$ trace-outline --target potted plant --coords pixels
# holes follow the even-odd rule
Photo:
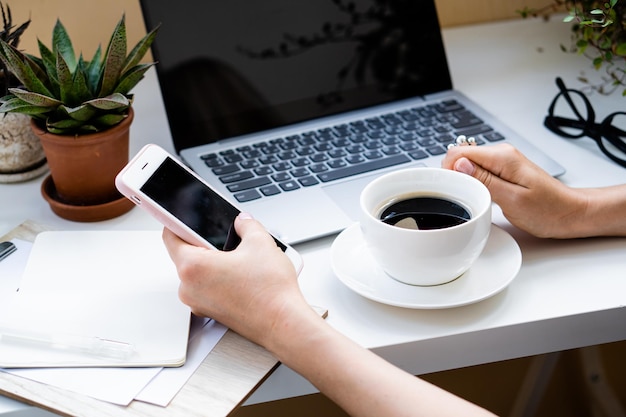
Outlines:
[[[134,206],[118,193],[114,184],[114,177],[128,161],[129,143],[129,130],[133,117],[131,89],[142,79],[145,73],[154,63],[140,63],[156,36],[157,28],[145,35],[127,55],[126,21],[124,15],[115,27],[105,52],[99,46],[90,61],[75,54],[70,37],[59,19],[54,26],[51,49],[38,41],[40,57],[22,53],[9,43],[0,41],[0,59],[22,84],[17,88],[9,88],[9,94],[1,99],[0,113],[21,113],[31,116],[31,128],[40,139],[50,168],[50,176],[42,183],[42,193],[55,213],[67,219],[79,221],[97,221],[118,216]]]
[[[607,75],[602,77],[603,81],[597,85],[588,85],[593,89],[601,93],[608,94],[622,87],[622,95],[626,96],[626,2],[618,0],[553,0],[541,8],[535,9],[527,7],[519,11],[522,17],[533,16],[540,16],[547,18],[555,12],[568,11],[568,15],[564,18],[564,22],[572,23],[572,43],[570,47],[561,46],[562,50],[586,55],[591,59],[594,67],[598,69],[604,68]],[[590,83],[585,77],[579,79],[585,83]]]
[[[17,114],[0,114],[0,181],[5,183],[21,181],[38,176],[47,171],[45,156],[39,140],[30,128],[30,120],[28,115]],[[18,26],[14,26],[10,6],[0,3],[0,11],[2,15],[2,26],[0,32],[0,39],[16,48],[18,47],[20,37],[28,27],[30,23],[30,19]],[[8,89],[19,86],[19,82],[11,72],[0,61],[0,97],[8,94]]]

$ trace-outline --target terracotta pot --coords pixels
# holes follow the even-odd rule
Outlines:
[[[42,129],[33,121],[31,125],[33,132],[39,137],[47,159],[53,184],[48,184],[42,188],[42,192],[53,208],[61,217],[66,217],[57,211],[53,203],[65,206],[89,206],[94,207],[110,205],[111,202],[120,201],[126,206],[122,196],[117,190],[114,183],[115,177],[120,170],[125,166],[129,159],[129,131],[134,115],[131,107],[128,117],[119,124],[108,130],[91,134],[70,136],[53,134]],[[98,216],[95,220],[105,219],[108,215]],[[54,195],[49,195],[50,190],[54,190]],[[75,220],[85,221],[82,217]],[[118,209],[117,215],[121,214]]]

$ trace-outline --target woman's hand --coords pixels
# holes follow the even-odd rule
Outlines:
[[[248,215],[240,214],[235,221],[235,229],[242,241],[235,250],[226,252],[201,248],[188,244],[167,229],[163,230],[163,239],[170,256],[175,264],[180,278],[179,296],[182,302],[190,306],[194,314],[213,318],[255,342],[262,344],[271,339],[275,324],[283,321],[282,314],[290,314],[289,309],[305,309],[309,308],[299,291],[296,272],[292,263],[262,226]]]
[[[565,238],[579,237],[585,234],[581,229],[589,203],[586,193],[566,186],[533,163],[515,148],[507,144],[480,147],[472,146],[459,146],[451,148],[442,162],[443,167],[471,175],[485,184],[491,193],[493,201],[500,206],[506,218],[517,227],[539,237]]]

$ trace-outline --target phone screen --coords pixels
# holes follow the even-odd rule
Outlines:
[[[234,230],[234,219],[240,213],[237,209],[183,168],[170,157],[166,158],[141,188],[140,190],[219,250],[232,250],[237,246],[240,240]]]

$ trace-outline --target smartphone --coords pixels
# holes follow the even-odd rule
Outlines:
[[[233,250],[241,241],[234,229],[234,220],[240,211],[190,169],[162,148],[152,143],[142,148],[138,153],[118,174],[115,181],[117,189],[126,197],[153,216],[166,227],[190,244],[224,251]],[[290,259],[299,274],[302,267],[302,258],[293,248],[274,237],[276,244]]]

